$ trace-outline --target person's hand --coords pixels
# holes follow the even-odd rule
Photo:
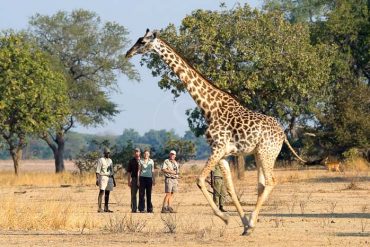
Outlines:
[[[140,182],[138,180],[137,185],[139,188],[140,186]]]
[[[128,181],[128,187],[131,187],[131,181]]]
[[[115,179],[113,179],[113,183],[114,187],[116,187],[116,183]]]
[[[154,180],[152,183],[152,184],[154,187],[156,183],[155,182]]]
[[[97,177],[96,180],[96,186],[99,186],[99,182]]]

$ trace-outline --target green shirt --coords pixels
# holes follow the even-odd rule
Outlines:
[[[140,172],[139,176],[144,177],[153,177],[153,173],[154,163],[152,159],[148,159],[147,163],[146,161],[146,164],[144,160],[140,160]]]

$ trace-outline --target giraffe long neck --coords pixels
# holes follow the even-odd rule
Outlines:
[[[160,39],[156,39],[158,40],[157,45],[153,48],[169,66],[185,85],[187,90],[194,100],[198,106],[203,111],[206,118],[208,118],[211,112],[211,110],[217,108],[217,99],[231,97],[214,86],[208,81],[196,70],[190,65],[171,47],[164,41]]]

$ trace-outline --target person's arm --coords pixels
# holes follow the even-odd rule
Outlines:
[[[139,188],[140,184],[140,179],[141,167],[141,163],[142,162],[138,161],[138,165],[137,178],[137,185]]]
[[[111,160],[112,171],[112,175],[113,183],[114,187],[116,187],[116,182],[114,176],[114,170],[113,163]]]
[[[100,185],[99,184],[99,179],[101,168],[101,163],[100,158],[97,163],[96,174],[96,186]]]
[[[127,175],[128,187],[131,187],[131,161],[130,159],[127,170]]]
[[[176,175],[176,172],[172,170],[167,169],[169,168],[164,168],[161,170],[165,173]]]
[[[152,183],[154,187],[155,183],[155,176],[154,171],[155,171],[154,167],[154,163],[152,159]]]

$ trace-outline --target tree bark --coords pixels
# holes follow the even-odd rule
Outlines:
[[[17,175],[19,174],[19,170],[20,158],[22,155],[22,148],[17,148],[10,151],[13,162],[15,175],[16,174]]]
[[[240,155],[236,156],[231,156],[230,165],[231,168],[235,177],[239,180],[243,179],[245,177],[244,172],[245,174],[245,160],[243,155]]]
[[[25,140],[23,136],[19,137],[18,142],[17,144],[12,142],[10,136],[9,138],[10,134],[9,136],[4,136],[4,137],[8,143],[9,147],[9,151],[13,161],[14,169],[15,174],[18,175],[19,173],[19,166],[22,155],[22,150],[25,145]]]
[[[45,133],[42,137],[42,138],[48,145],[52,150],[54,155],[55,165],[55,172],[58,173],[64,172],[65,168],[64,163],[64,148],[65,146],[64,133],[63,131],[59,131],[56,135],[56,137],[52,139],[49,134]]]
[[[56,173],[59,173],[64,172],[65,168],[64,163],[64,149],[65,145],[64,134],[57,134],[56,142],[57,144],[57,148],[55,154],[54,152],[55,164]]]
[[[244,173],[245,175],[245,159],[243,155],[239,155],[235,157],[236,159],[236,163],[235,161],[236,165],[237,175],[238,180],[242,180],[245,176]]]

